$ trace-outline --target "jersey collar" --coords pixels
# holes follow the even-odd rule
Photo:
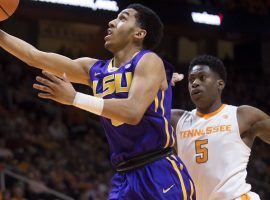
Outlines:
[[[209,119],[211,117],[216,115],[221,112],[226,105],[227,104],[222,104],[220,108],[219,107],[216,111],[206,114],[201,113],[197,111],[196,110],[196,115],[200,117],[205,119]]]

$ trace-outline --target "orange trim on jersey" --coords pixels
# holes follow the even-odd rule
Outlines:
[[[167,148],[169,145],[170,138],[169,129],[169,125],[167,120],[165,116],[165,111],[164,107],[163,103],[164,105],[164,99],[165,93],[166,92],[162,91],[162,95],[161,104],[162,114],[165,124],[166,139],[166,143],[164,148]]]
[[[241,196],[240,199],[241,200],[250,200],[250,198],[248,194],[245,194]]]
[[[179,178],[183,194],[183,200],[187,200],[187,193],[183,178],[181,173],[177,166],[176,162],[173,160],[172,161],[169,157],[165,158],[171,163]]]
[[[222,104],[222,106],[215,111],[211,113],[205,114],[201,113],[197,111],[196,114],[200,117],[205,118],[203,119],[207,119],[217,114],[223,110],[223,109],[226,105],[227,104]]]

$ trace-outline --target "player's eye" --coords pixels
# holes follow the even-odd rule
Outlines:
[[[193,83],[195,79],[193,78],[195,77],[191,77],[188,79],[189,83]]]
[[[118,18],[122,21],[126,20],[126,17],[122,15]]]
[[[206,77],[205,75],[201,75],[200,78],[201,81],[203,81],[207,78]]]

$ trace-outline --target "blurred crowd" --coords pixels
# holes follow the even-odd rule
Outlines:
[[[106,199],[110,180],[112,173],[110,165],[108,148],[103,130],[98,121],[94,116],[75,108],[61,106],[51,102],[42,101],[37,98],[36,93],[32,88],[37,71],[33,70],[21,63],[11,61],[5,57],[1,57],[0,74],[0,170],[6,169],[7,170],[31,179],[31,182],[26,184],[7,175],[5,177],[5,187],[9,188],[2,193],[2,199],[9,200],[34,199],[32,200],[43,199],[53,200],[57,198],[48,194],[48,187],[75,199],[88,200],[101,200]],[[80,89],[87,90],[85,87]]]
[[[105,200],[109,191],[110,179],[113,173],[110,165],[108,145],[103,130],[95,116],[75,108],[59,105],[53,102],[40,100],[37,97],[36,92],[32,87],[36,75],[41,73],[6,55],[0,57],[1,61],[0,66],[0,170],[7,170],[27,178],[32,181],[26,183],[6,174],[5,179],[5,188],[1,187],[0,199],[13,200],[21,200],[25,199],[34,200],[60,199],[49,194],[49,188],[79,200]],[[259,108],[270,114],[270,103],[268,99],[270,90],[270,79],[259,70],[235,68],[231,62],[225,63],[228,67],[228,83],[224,95],[225,103],[237,105],[248,104]],[[257,140],[254,146],[251,159],[248,168],[248,180],[253,186],[253,190],[259,193],[262,199],[270,199],[270,163],[269,146]],[[187,84],[185,80],[174,87],[174,108],[193,109],[186,87]],[[81,92],[90,93],[89,88],[78,88]]]

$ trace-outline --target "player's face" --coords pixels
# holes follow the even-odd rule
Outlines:
[[[114,52],[118,50],[123,48],[130,43],[132,43],[134,39],[134,36],[139,29],[140,31],[140,27],[137,24],[137,22],[135,16],[137,12],[136,10],[132,9],[126,9],[124,10],[118,14],[117,18],[109,22],[108,26],[109,26],[107,35],[105,38],[105,48],[112,52]]]
[[[193,102],[196,106],[201,108],[206,107],[210,105],[215,102],[216,102],[217,98],[221,98],[221,92],[223,88],[221,90],[220,83],[224,84],[223,80],[219,79],[218,75],[209,68],[208,66],[204,65],[197,65],[192,68],[192,69],[189,74],[188,81],[189,82],[188,86],[190,95]]]

